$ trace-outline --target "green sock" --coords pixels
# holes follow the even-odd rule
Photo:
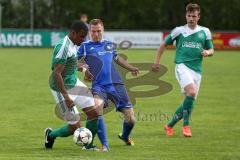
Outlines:
[[[177,122],[183,118],[183,108],[182,103],[177,109],[173,116],[171,120],[168,124],[169,127],[173,127]]]
[[[66,125],[60,128],[55,129],[49,134],[50,138],[65,137],[67,137],[71,135],[70,130],[69,132],[69,127],[70,126]]]
[[[88,148],[91,148],[93,145],[94,138],[98,130],[98,117],[97,119],[91,120],[87,120],[86,124],[86,128],[88,128],[92,133],[92,142],[88,145],[84,147]]]
[[[189,121],[192,110],[194,104],[195,98],[190,96],[186,96],[183,103],[183,126],[187,126],[189,125]]]

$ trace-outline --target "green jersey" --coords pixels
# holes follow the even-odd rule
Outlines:
[[[63,64],[65,67],[64,71],[62,74],[63,79],[65,88],[68,89],[74,87],[77,81],[77,46],[70,40],[68,36],[66,36],[58,42],[55,47],[54,50],[52,57],[51,64],[51,70],[53,71],[56,64]],[[50,77],[49,82],[51,89],[58,91],[58,88],[55,80],[53,72]]]
[[[175,40],[176,42],[176,51],[175,62],[176,64],[183,63],[190,68],[199,73],[203,72],[202,71],[202,61],[203,57],[202,57],[201,53],[203,49],[208,49],[213,48],[212,38],[210,30],[206,27],[198,26],[193,30],[189,28],[187,24],[186,25],[178,27],[172,30],[171,34],[169,34],[165,40],[166,44],[171,45]]]

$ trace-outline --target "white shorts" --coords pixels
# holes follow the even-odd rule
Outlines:
[[[60,113],[64,120],[65,120],[70,124],[75,124],[80,120],[80,116],[77,107],[82,109],[93,106],[95,105],[93,96],[91,92],[85,84],[83,83],[78,79],[77,78],[77,82],[75,86],[67,91],[70,98],[74,103],[76,105],[71,109],[68,108],[61,93],[53,90],[51,90],[52,93],[59,109]]]
[[[184,88],[189,84],[195,84],[196,90],[196,94],[195,98],[197,97],[200,86],[201,80],[201,74],[191,69],[184,64],[182,63],[178,64],[177,63],[175,69],[175,73],[176,79],[177,79],[179,83],[181,88],[181,92],[185,94]]]

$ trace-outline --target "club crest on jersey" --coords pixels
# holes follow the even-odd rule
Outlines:
[[[107,43],[106,45],[105,43],[104,50],[107,51],[111,51],[115,49],[116,47],[117,46],[112,43]]]
[[[203,39],[204,38],[204,34],[203,33],[199,33],[198,36],[198,38]]]

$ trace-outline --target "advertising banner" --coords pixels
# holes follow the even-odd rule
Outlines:
[[[214,45],[215,49],[240,49],[240,33],[223,33],[217,32],[212,34],[213,40]]]
[[[60,32],[42,31],[35,31],[31,33],[32,32],[26,31],[21,31],[15,30],[17,31],[3,31],[0,35],[0,46],[3,47],[50,47],[54,46],[59,39],[63,37],[68,33],[66,32]]]
[[[67,33],[67,31],[48,31],[44,30],[31,32],[22,30],[3,30],[0,34],[0,47],[53,47],[59,39],[63,38]],[[159,45],[170,32],[137,32],[131,31],[133,32],[127,31],[106,31],[104,34],[104,38],[113,42],[118,46],[124,45],[131,46],[131,48],[144,48],[155,49],[159,47]],[[213,32],[212,36],[215,49],[240,49],[240,33]],[[174,46],[169,46],[169,48],[174,48]]]
[[[0,35],[0,46],[3,47],[53,47],[59,39],[64,37],[67,33],[67,32],[44,31],[36,31],[32,32],[32,33],[28,31],[13,30],[6,31],[5,29]],[[123,42],[129,42],[126,44],[130,44],[131,48],[158,48],[160,43],[161,43],[163,35],[162,32],[115,32],[106,31],[104,34],[104,38],[113,42],[118,46]]]
[[[104,35],[105,35],[104,38],[113,42],[117,44],[118,45],[122,42],[126,41],[131,43],[131,48],[158,48],[161,42],[162,42],[163,34],[162,32],[126,32],[128,31],[120,32],[108,32],[106,31]]]

